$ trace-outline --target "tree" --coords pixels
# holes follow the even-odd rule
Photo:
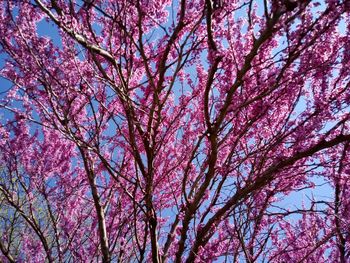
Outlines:
[[[12,85],[1,94],[0,172],[0,248],[2,262],[212,262],[345,262],[350,256],[350,177],[349,126],[350,88],[350,36],[349,1],[333,0],[313,1],[271,0],[251,1],[89,0],[3,0],[0,4],[0,51],[5,62],[0,73]],[[313,193],[299,206],[284,207],[280,202],[291,194],[308,190]],[[328,196],[316,198],[319,181],[327,185]],[[53,33],[40,31],[41,25],[50,26]]]

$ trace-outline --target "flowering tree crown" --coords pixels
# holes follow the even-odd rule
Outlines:
[[[190,0],[3,0],[0,4],[0,50],[4,63],[0,71],[1,77],[11,84],[1,95],[0,157],[0,260],[7,262],[210,262],[218,260],[233,262],[345,262],[349,258],[350,188],[349,116],[350,36],[349,1],[335,0],[312,1],[272,0],[246,1]],[[312,188],[315,194],[299,206],[281,207],[281,200],[290,194]],[[328,197],[317,197],[317,181],[327,184]]]

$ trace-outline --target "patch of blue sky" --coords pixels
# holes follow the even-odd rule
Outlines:
[[[56,24],[52,22],[45,19],[42,19],[41,21],[37,23],[37,33],[39,36],[46,37],[52,40],[53,44],[57,47],[62,48],[62,43],[58,28]]]

